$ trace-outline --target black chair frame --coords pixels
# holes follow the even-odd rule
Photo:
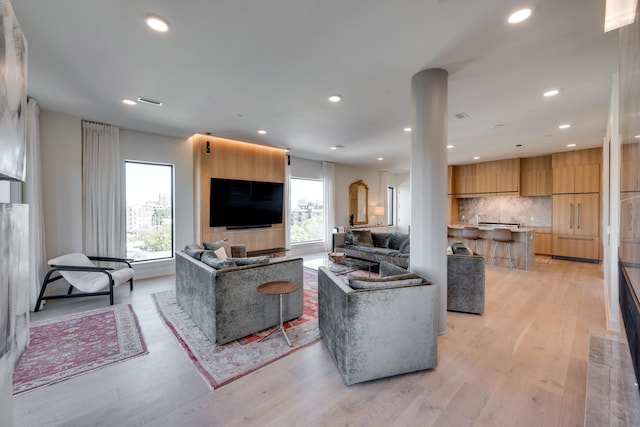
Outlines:
[[[114,282],[113,275],[109,272],[114,270],[113,268],[96,266],[95,267],[83,266],[57,265],[50,265],[51,268],[44,277],[40,293],[33,312],[38,312],[42,301],[50,299],[72,298],[109,295],[110,299],[110,305],[114,305],[114,298],[113,294]],[[63,278],[59,271],[79,271],[98,272],[103,273],[108,276],[109,282],[108,290],[100,292],[85,292],[73,294],[73,287],[71,284],[66,294],[61,294],[45,296],[46,287],[50,283]],[[132,259],[96,256],[88,256],[89,260],[96,261],[114,262],[125,263],[131,269]],[[133,277],[129,281],[130,292],[133,290]]]

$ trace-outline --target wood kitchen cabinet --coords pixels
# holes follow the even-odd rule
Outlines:
[[[600,243],[599,239],[600,217],[600,198],[598,192],[588,194],[562,194],[553,196],[553,210],[552,214],[553,222],[553,230],[552,253],[555,256],[585,259],[597,261],[599,256]]]
[[[520,187],[520,168],[519,159],[508,159],[506,160],[483,162],[471,165],[454,166],[451,173],[452,181],[452,194],[459,198],[470,197],[483,197],[501,195],[518,195]]]
[[[520,196],[550,196],[552,193],[552,178],[551,155],[541,156],[520,159]]]
[[[535,253],[542,255],[552,255],[552,228],[543,228],[535,227]]]
[[[556,153],[552,155],[553,183],[553,194],[586,193],[600,193],[600,166],[602,159],[602,148],[589,149]]]

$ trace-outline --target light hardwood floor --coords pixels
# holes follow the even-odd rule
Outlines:
[[[448,312],[448,332],[438,338],[438,365],[436,369],[346,387],[322,341],[314,344],[214,391],[210,391],[156,313],[150,294],[174,286],[174,276],[138,281],[132,294],[124,287],[117,290],[116,303],[131,303],[138,317],[149,351],[148,355],[16,397],[14,401],[14,417],[16,426],[326,426],[348,425],[367,426],[583,426],[585,397],[590,332],[606,332],[601,265],[554,260],[549,263],[538,263],[530,271],[486,266],[486,311],[483,316]],[[31,319],[37,320],[104,306],[108,301],[103,297],[51,302]]]

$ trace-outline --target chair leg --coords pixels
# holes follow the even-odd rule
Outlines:
[[[70,285],[68,290],[67,295],[71,295],[72,293],[73,287],[74,286]]]
[[[47,275],[43,281],[43,283],[36,304],[34,308],[34,312],[38,312],[40,309],[41,304],[48,284],[48,279],[49,275]]]
[[[511,251],[511,243],[508,243],[507,245],[509,257],[510,263],[510,268],[513,269],[513,261]]]
[[[494,265],[495,261],[496,252],[499,244],[499,242],[496,242],[494,246],[494,249],[491,262],[491,265]]]
[[[133,291],[133,279],[132,277],[129,281],[130,285],[130,291]]]

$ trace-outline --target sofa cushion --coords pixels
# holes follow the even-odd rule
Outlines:
[[[269,263],[270,259],[268,256],[257,256],[255,257],[228,257],[227,260],[234,263],[238,266],[249,265],[260,264],[264,264]]]
[[[204,251],[206,250],[198,247],[193,247],[193,245],[188,245],[184,247],[184,252],[188,255],[196,259],[200,260],[202,255]]]
[[[390,237],[388,246],[390,249],[394,249],[399,250],[401,246],[404,242],[409,240],[409,234],[403,233],[393,233]]]
[[[225,251],[227,255],[231,254],[231,250],[229,242],[226,240],[222,239],[217,241],[211,242],[204,242],[203,245],[205,249],[211,250],[215,250],[221,248],[219,247],[224,247]]]
[[[229,259],[223,259],[225,260],[219,258],[215,255],[214,251],[208,250],[203,252],[201,259],[202,262],[217,270],[229,268],[236,267],[236,264],[232,261],[227,260]]]
[[[401,245],[399,249],[400,253],[405,254],[409,254],[410,252],[410,241],[411,240],[407,239]]]
[[[457,241],[458,242],[455,242],[451,245],[452,253],[458,255],[473,255],[473,251],[467,246],[461,242]]]
[[[352,245],[353,243],[353,233],[351,229],[346,229],[345,232],[345,245]]]
[[[407,273],[398,275],[383,277],[366,277],[347,275],[347,278],[349,286],[354,289],[376,289],[398,287],[421,284],[423,280],[420,276],[414,273]]]
[[[366,246],[372,247],[374,246],[372,238],[371,231],[369,230],[352,230],[353,238],[353,245]]]
[[[373,243],[373,246],[379,248],[387,248],[388,246],[389,240],[391,236],[391,233],[380,233],[372,232],[371,235]]]

